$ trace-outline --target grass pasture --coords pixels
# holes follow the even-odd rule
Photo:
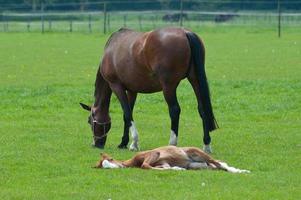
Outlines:
[[[252,170],[251,174],[241,175],[210,171],[148,171],[136,169],[112,170],[96,170],[91,168],[98,159],[100,150],[89,147],[92,139],[87,122],[87,113],[79,107],[79,102],[92,103],[95,75],[105,42],[109,35],[74,33],[0,33],[0,199],[185,199],[299,199],[301,195],[301,166],[300,161],[301,135],[301,41],[300,30],[287,30],[281,39],[277,38],[274,30],[244,30],[225,26],[222,30],[210,28],[197,31],[205,43],[207,51],[206,63],[215,114],[221,128],[212,134],[213,156],[239,168]],[[138,96],[134,116],[140,136],[140,147],[144,150],[166,145],[169,138],[169,119],[167,107],[160,92],[156,94]],[[196,101],[191,88],[187,81],[183,81],[178,89],[178,96],[182,111],[180,121],[179,146],[200,146],[202,142],[202,130],[196,107]],[[121,108],[114,95],[111,105],[112,128],[104,151],[119,159],[126,159],[132,156],[133,152],[116,149],[122,135],[123,125]]]

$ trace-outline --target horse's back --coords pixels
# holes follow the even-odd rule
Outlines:
[[[185,30],[181,28],[164,28],[145,33],[141,33],[130,30],[122,30],[114,34],[108,43],[103,60],[103,67],[102,72],[107,80],[113,82],[118,81],[124,85],[128,89],[133,91],[146,93],[150,92],[154,92],[162,90],[162,82],[178,82],[185,77],[186,74],[189,67],[190,55],[190,49],[188,41],[185,34]]]
[[[152,68],[155,72],[158,66],[173,69],[180,65],[183,69],[184,68],[188,67],[190,58],[190,49],[189,44],[187,38],[185,34],[185,30],[181,28],[166,28],[160,29],[154,31],[150,33],[145,44],[144,49],[146,57],[147,57],[148,63]]]

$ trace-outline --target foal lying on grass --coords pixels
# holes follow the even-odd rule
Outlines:
[[[101,159],[94,168],[124,168],[133,167],[145,169],[154,169],[161,170],[172,169],[177,170],[196,169],[207,169],[222,170],[233,173],[251,173],[247,170],[243,170],[228,166],[226,163],[216,160],[215,160],[210,156],[200,149],[193,147],[182,147],[170,146],[167,146],[137,153],[134,157],[128,160],[124,161],[119,161],[112,158],[106,154],[101,154]]]

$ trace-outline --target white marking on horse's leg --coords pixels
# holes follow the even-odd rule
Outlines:
[[[169,145],[177,146],[177,137],[174,131],[172,129],[171,131],[169,143]]]
[[[234,167],[228,166],[228,164],[223,162],[219,162],[222,168],[228,171],[228,172],[235,173],[250,173],[250,171],[248,170],[242,170]]]
[[[210,144],[206,145],[204,145],[203,149],[205,152],[209,154],[213,152],[212,151]]]
[[[139,150],[138,141],[138,132],[133,121],[131,121],[131,123],[130,130],[133,141],[132,142],[129,149],[132,151],[137,151]]]

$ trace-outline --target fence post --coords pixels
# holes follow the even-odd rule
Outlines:
[[[108,13],[107,22],[107,26],[109,33],[110,31],[110,13]]]
[[[52,22],[50,18],[48,22],[49,23],[48,26],[49,31],[53,30],[52,29]]]
[[[278,10],[278,36],[280,39],[281,35],[281,9],[280,0],[278,0],[278,6],[277,4]]]
[[[2,26],[4,23],[3,24],[4,20],[4,15],[1,11],[0,13],[1,17],[0,15],[0,19]],[[4,26],[3,28],[3,33],[4,31]]]
[[[2,17],[3,31],[6,32],[6,20],[5,13],[2,13],[3,16]]]
[[[89,14],[89,26],[88,24],[89,28],[89,33],[93,32],[92,31],[91,17],[91,14]]]
[[[123,22],[123,27],[127,27],[127,15],[124,15],[123,20],[124,24]]]
[[[106,23],[107,19],[106,21],[107,15],[106,6],[106,2],[104,2],[103,5],[104,18],[104,22],[103,27],[104,25],[103,29],[103,33],[106,34],[107,30],[106,32]]]
[[[153,29],[157,28],[156,27],[155,21],[155,17],[153,16],[151,17]]]
[[[41,2],[41,30],[43,34],[44,32],[44,4],[45,3]]]
[[[183,24],[183,0],[180,0],[180,25],[182,28]]]
[[[74,31],[72,30],[73,26],[73,22],[71,18],[69,26],[69,32],[70,32]]]
[[[30,22],[31,24],[30,20],[30,18],[27,23],[27,31],[30,32]]]
[[[6,22],[6,32],[9,32],[9,23],[7,18],[5,22]]]
[[[141,32],[142,30],[142,18],[140,14],[138,17],[139,24],[139,28]]]

